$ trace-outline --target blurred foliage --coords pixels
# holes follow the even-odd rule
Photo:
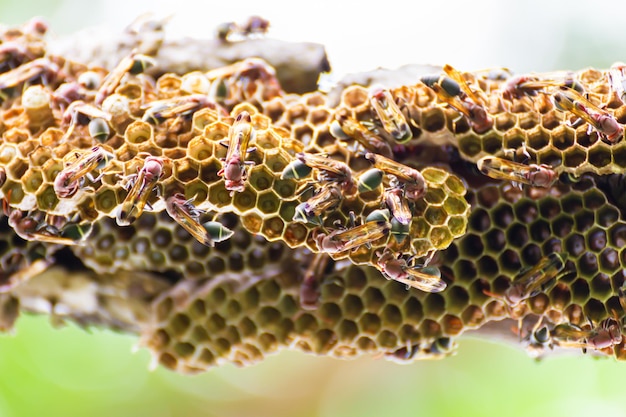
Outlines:
[[[440,361],[425,361],[401,366],[377,358],[364,358],[354,361],[341,361],[310,356],[296,352],[283,352],[255,366],[243,369],[225,366],[199,376],[182,376],[160,369],[148,371],[150,359],[146,350],[131,354],[135,338],[104,331],[85,332],[71,325],[59,330],[52,329],[44,317],[22,317],[16,336],[0,339],[0,417],[44,415],[48,417],[87,416],[93,417],[128,416],[255,416],[259,417],[318,416],[332,417],[343,416],[373,417],[378,416],[495,416],[566,415],[572,417],[595,415],[606,417],[623,415],[622,393],[624,364],[608,359],[599,360],[589,357],[553,358],[540,362],[533,361],[520,350],[476,340],[461,340],[458,356]]]

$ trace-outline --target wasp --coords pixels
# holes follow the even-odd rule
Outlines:
[[[218,105],[203,94],[193,94],[180,97],[175,97],[168,99],[152,101],[149,105],[143,108],[145,111],[142,120],[155,124],[159,124],[165,119],[176,117],[188,116],[203,108],[209,108],[213,110],[218,110]],[[227,115],[224,110],[219,107],[223,116]]]
[[[295,213],[293,217],[293,221],[298,222],[322,225],[322,215],[335,208],[340,202],[342,198],[341,188],[337,183],[331,183],[318,190],[319,191],[306,201],[298,205],[295,209]]]
[[[93,182],[100,180],[101,175],[95,178],[91,176],[91,172],[97,169],[103,169],[109,161],[113,160],[115,156],[101,147],[97,146],[82,154],[75,152],[73,154],[75,161],[70,163],[61,171],[57,175],[54,182],[54,190],[59,198],[67,198],[73,196],[84,181],[85,176]]]
[[[234,35],[238,35],[243,38],[253,35],[266,34],[270,25],[269,21],[259,16],[251,16],[242,24],[238,24],[234,22],[228,22],[218,25],[217,32],[217,37],[222,41],[228,41],[230,36]]]
[[[383,171],[377,168],[372,168],[359,175],[357,182],[357,189],[359,193],[363,193],[373,191],[377,189],[381,185],[384,175]]]
[[[566,73],[545,74],[540,77],[529,74],[523,74],[510,77],[504,84],[501,91],[502,97],[510,101],[528,96],[535,96],[546,89],[554,88],[567,87],[573,89],[583,95],[585,91],[584,88],[575,78],[573,73],[566,72]]]
[[[398,143],[402,144],[412,140],[412,133],[408,123],[389,90],[380,86],[374,86],[369,89],[368,97],[370,104],[376,113],[385,131],[391,135]]]
[[[49,81],[54,78],[60,69],[55,63],[46,58],[38,58],[9,71],[0,74],[0,90],[2,90],[14,87],[22,83],[41,77],[47,81]]]
[[[380,221],[371,221],[358,226],[354,226],[350,228],[334,230],[327,234],[319,231],[314,232],[313,237],[318,247],[319,251],[332,254],[349,251],[363,245],[369,245],[371,243],[387,236],[391,227],[390,222]]]
[[[384,191],[383,197],[387,206],[395,219],[403,225],[410,225],[412,218],[412,213],[409,205],[409,201],[405,198],[403,189],[399,186],[393,186]]]
[[[626,103],[626,64],[622,63],[616,63],[612,65],[607,74],[609,83],[611,90],[618,98],[622,104]]]
[[[212,70],[205,73],[206,77],[212,82],[212,91],[210,95],[216,98],[219,103],[223,102],[228,105],[233,105],[238,102],[252,99],[258,89],[258,83],[262,84],[263,99],[268,100],[282,94],[282,90],[274,69],[268,64],[260,58],[247,58],[242,61],[223,67]]]
[[[300,303],[303,309],[308,310],[313,310],[317,308],[320,296],[320,292],[319,288],[320,282],[325,275],[325,272],[330,263],[331,259],[326,253],[315,253],[304,274],[300,289]]]
[[[596,326],[589,330],[585,330],[573,324],[562,324],[555,326],[552,332],[552,337],[559,345],[569,347],[579,347],[585,349],[590,348],[600,350],[614,346],[622,342],[622,327],[619,321],[612,317],[609,317],[601,322]]]
[[[124,76],[129,73],[134,74],[138,74],[155,65],[156,65],[156,61],[152,58],[145,55],[139,54],[134,49],[130,54],[120,60],[118,64],[103,80],[96,94],[95,103],[99,105],[109,96],[110,96],[121,83]]]
[[[60,230],[56,227],[49,224],[43,220],[43,216],[39,213],[25,215],[21,210],[10,210],[7,201],[3,200],[4,211],[8,216],[8,223],[14,230],[16,234],[25,240],[64,245],[74,245],[81,244],[84,240],[83,236],[77,238],[72,234],[68,235],[64,233],[64,230]],[[87,232],[84,236],[85,238],[88,234]]]
[[[466,89],[472,91],[463,81],[463,89],[460,84],[454,80],[446,76],[439,75],[429,76],[424,76],[420,79],[425,85],[432,89],[440,100],[456,110],[466,117],[470,122],[474,130],[478,133],[483,133],[490,129],[493,125],[493,120],[488,114],[480,100],[474,101],[468,98],[464,91]]]
[[[319,177],[321,181],[337,182],[341,187],[342,191],[348,193],[352,191],[354,187],[352,172],[348,165],[343,162],[335,160],[331,158],[309,153],[299,152],[296,157],[303,163],[311,168],[317,169],[320,172]]]
[[[145,158],[143,165],[136,174],[129,176],[126,187],[130,189],[117,214],[116,219],[118,225],[123,226],[127,226],[134,222],[142,213],[152,191],[156,187],[158,180],[162,177],[165,161],[163,158],[150,155]]]
[[[246,111],[242,111],[237,115],[235,120],[229,129],[228,139],[227,143],[220,142],[228,148],[226,157],[222,160],[223,164],[223,168],[218,171],[218,175],[224,177],[225,181],[225,188],[233,193],[244,191],[244,183],[247,178],[246,164],[251,165],[255,163],[251,161],[245,161],[246,154],[257,149],[254,147],[248,148],[250,142],[255,139],[256,132],[252,125],[250,114]]]
[[[440,271],[435,267],[428,267],[420,268],[410,267],[405,259],[401,257],[400,253],[397,257],[391,250],[385,250],[382,254],[377,253],[378,258],[376,266],[387,279],[391,279],[425,292],[441,292],[446,288],[447,284],[442,280]]]
[[[553,340],[549,329],[547,325],[543,323],[543,316],[541,316],[531,330],[527,334],[522,341],[524,344],[530,356],[536,358],[540,357],[543,353],[546,347],[553,349]]]
[[[391,146],[385,140],[381,138],[363,124],[349,115],[347,110],[341,109],[335,114],[335,119],[331,124],[329,129],[331,134],[337,139],[345,141],[351,138],[362,146],[366,150],[380,154],[390,158],[394,155]]]
[[[102,122],[106,123],[111,121],[112,116],[108,113],[92,105],[84,103],[83,101],[73,101],[63,113],[62,121],[64,125],[69,125],[61,141],[62,142],[70,138],[76,125],[80,123],[80,117],[81,115],[87,118],[90,122],[97,119],[101,119]],[[100,134],[98,137],[102,139],[104,135]],[[106,133],[105,140],[109,133]]]
[[[184,195],[177,193],[166,199],[166,212],[182,227],[201,243],[212,248],[217,243],[224,241],[230,238],[235,233],[220,223],[215,221],[210,221],[203,223],[200,222],[200,218],[204,211],[196,208],[193,204],[193,199],[185,199]]]
[[[558,179],[558,175],[554,169],[548,165],[544,164],[531,164],[527,165],[497,157],[487,156],[480,159],[477,163],[477,167],[483,174],[495,179],[517,182],[537,187],[549,188]]]
[[[460,71],[448,64],[444,64],[443,70],[448,76],[458,84],[461,91],[475,104],[480,106],[484,106],[488,101],[483,92],[479,90],[478,92],[474,90],[470,87]]]
[[[283,170],[281,174],[281,179],[294,179],[299,180],[304,178],[308,176],[312,172],[312,168],[307,165],[299,159],[296,159],[288,164]]]
[[[393,217],[389,209],[377,209],[368,214],[365,220],[366,222],[375,221],[389,222],[391,225],[390,234],[399,242],[397,243],[402,243],[407,236],[409,236],[410,228],[410,224],[403,224],[398,221],[395,217]]]
[[[502,296],[483,290],[486,295],[502,300],[505,304],[511,308],[517,307],[521,302],[534,296],[545,290],[549,286],[551,281],[556,278],[565,269],[566,254],[557,253],[553,253],[540,259],[537,265],[524,270],[516,276],[509,287]]]
[[[415,201],[421,198],[425,195],[427,189],[425,180],[421,173],[417,170],[380,155],[369,152],[365,154],[365,158],[373,162],[375,167],[390,175],[396,176],[404,191],[404,196],[411,201]]]
[[[622,138],[624,130],[623,127],[611,114],[592,103],[575,90],[565,87],[561,87],[552,97],[556,108],[565,112],[569,111],[582,120],[589,124],[589,130],[594,127],[599,135],[610,143],[613,144],[617,142]]]

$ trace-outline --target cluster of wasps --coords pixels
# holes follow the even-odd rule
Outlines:
[[[526,100],[541,107],[549,99],[556,110],[575,116],[574,120],[567,123],[573,127],[577,127],[586,123],[588,135],[594,130],[600,139],[611,145],[620,141],[624,135],[624,128],[607,109],[609,102],[598,105],[591,101],[580,82],[576,79],[573,73],[565,72],[538,75],[526,74],[513,76],[505,69],[488,71],[483,77],[485,81],[494,81],[497,89],[491,92],[491,100],[495,97],[498,102],[495,108],[510,110],[517,100]],[[491,104],[483,90],[471,86],[462,73],[449,65],[445,65],[443,69],[446,75],[439,74],[423,76],[420,81],[434,91],[439,101],[459,112],[460,117],[465,117],[476,133],[482,134],[493,128],[494,120],[490,112]],[[478,169],[484,174],[492,178],[511,181],[536,187],[548,188],[558,179],[558,168],[545,164],[528,163],[530,158],[525,149],[521,149],[521,160],[516,161],[520,153],[517,149],[503,150],[504,154],[510,153],[514,157],[485,156],[477,162]],[[606,76],[611,92],[608,96],[610,100],[617,99],[620,104],[626,101],[626,65],[618,63],[612,66]]]
[[[281,90],[273,69],[262,60],[248,59],[186,80],[192,93],[158,100],[146,101],[136,110],[125,97],[115,93],[130,76],[149,91],[154,90],[154,81],[143,73],[155,63],[153,58],[133,51],[121,60],[113,70],[87,69],[74,78],[72,64],[59,57],[45,55],[45,47],[32,51],[30,45],[39,45],[33,41],[45,35],[47,26],[39,20],[33,20],[19,30],[9,30],[3,33],[0,48],[0,92],[6,105],[21,91],[21,103],[29,117],[29,127],[38,135],[48,126],[59,125],[63,136],[43,145],[70,145],[85,133],[97,144],[90,149],[71,149],[64,157],[64,167],[54,176],[53,189],[59,201],[72,198],[80,192],[95,189],[105,176],[113,175],[113,181],[121,181],[127,194],[115,214],[117,225],[128,226],[137,220],[156,195],[163,203],[168,214],[203,245],[212,246],[229,238],[234,233],[217,221],[205,221],[205,211],[194,206],[194,199],[187,199],[182,192],[174,191],[162,196],[158,181],[171,169],[172,161],[167,157],[141,153],[133,157],[136,169],[134,173],[125,174],[122,163],[115,154],[115,138],[137,119],[137,112],[142,115],[139,120],[158,126],[167,123],[169,129],[175,129],[179,122],[188,121],[197,110],[210,109],[218,117],[229,118],[226,109],[230,102],[239,102],[256,93],[256,84],[261,83],[270,87],[268,94],[279,94]],[[12,189],[3,196],[2,202],[9,224],[22,239],[62,245],[76,245],[85,242],[91,232],[92,222],[76,214],[69,216],[51,215],[40,210],[23,211],[12,206]],[[249,112],[241,111],[232,123],[227,137],[220,143],[227,148],[226,157],[222,159],[223,167],[217,174],[224,178],[226,189],[232,193],[242,191],[247,178],[246,155],[255,149],[247,147],[255,134]],[[0,166],[0,187],[7,182],[6,169]],[[205,94],[192,92],[207,89],[203,82],[214,87]]]
[[[524,327],[525,302],[542,292],[548,291],[559,279],[568,274],[567,253],[552,253],[540,259],[537,265],[522,270],[511,282],[508,288],[501,295],[484,290],[485,294],[503,303],[512,318],[518,317],[520,321],[516,330],[522,343],[533,356],[538,357],[548,348],[560,347],[589,349],[623,356],[624,324],[617,311],[613,311],[611,316],[597,323],[588,318],[588,325],[581,326],[571,323],[552,324],[546,321],[544,316],[540,316],[535,324],[529,330]],[[609,102],[600,107],[590,101],[581,85],[570,72],[542,76],[528,75],[511,76],[508,70],[490,71],[487,78],[501,81],[499,89],[500,107],[510,108],[514,100],[532,100],[539,95],[541,99],[550,99],[557,110],[572,114],[576,119],[569,124],[574,127],[587,123],[587,134],[595,130],[600,139],[611,145],[618,143],[624,137],[624,128],[607,109]],[[478,134],[484,133],[493,127],[493,119],[488,110],[488,101],[482,90],[472,88],[460,72],[447,64],[443,69],[446,75],[431,75],[422,77],[421,81],[433,90],[440,101],[460,113]],[[544,164],[525,163],[496,156],[485,156],[478,160],[477,167],[481,173],[498,180],[511,181],[514,185],[549,188],[558,180],[557,168]],[[620,104],[626,103],[626,65],[619,63],[613,65],[606,75],[610,89],[609,100],[617,99]],[[619,299],[622,309],[626,312],[626,290],[623,286],[619,291]],[[508,150],[516,157],[519,153],[514,150]],[[529,155],[522,148],[522,152],[529,160]]]

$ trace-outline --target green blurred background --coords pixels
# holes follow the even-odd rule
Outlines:
[[[131,353],[137,339],[104,331],[85,332],[72,326],[55,331],[44,317],[21,317],[14,336],[0,336],[0,417],[33,416],[148,416],[155,417],[178,416],[304,416],[511,416],[626,416],[623,395],[625,364],[579,356],[551,358],[538,363],[512,347],[467,339],[461,340],[458,355],[442,361],[422,362],[402,366],[371,357],[347,362],[309,356],[296,352],[283,352],[253,367],[242,369],[226,366],[192,378],[162,370],[148,371],[150,357],[146,351]],[[119,31],[141,13],[154,11],[159,17],[174,13],[169,26],[171,36],[211,36],[216,23],[233,20],[240,21],[254,13],[272,20],[271,35],[282,39],[325,43],[336,73],[373,69],[378,66],[395,67],[408,63],[438,64],[449,63],[460,69],[478,69],[505,65],[517,72],[581,68],[587,66],[606,67],[616,61],[626,61],[625,3],[617,1],[532,1],[518,2],[490,0],[411,3],[387,0],[383,2],[267,2],[244,0],[215,2],[155,1],[80,1],[76,0],[30,1],[13,2],[0,1],[0,23],[19,24],[36,14],[45,17],[52,25],[52,36],[63,36],[85,27],[104,24]]]

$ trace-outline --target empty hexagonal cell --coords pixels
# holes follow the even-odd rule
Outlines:
[[[573,146],[575,142],[575,131],[571,127],[561,124],[551,132],[551,137],[553,146],[557,149],[564,151]]]
[[[367,284],[368,280],[363,269],[355,266],[350,266],[348,270],[344,275],[345,279],[344,284],[347,290],[351,292],[359,292],[365,288]],[[379,273],[376,278],[382,278]]]
[[[550,166],[560,166],[563,160],[562,153],[552,148],[549,147],[537,152],[536,159],[538,164],[542,164]]]
[[[444,203],[444,208],[446,212],[450,215],[462,214],[466,212],[468,205],[464,199],[452,197],[448,197]]]
[[[505,204],[501,204],[496,207],[490,212],[493,223],[497,226],[504,229],[508,228],[510,224],[514,221],[514,216],[512,207]]]
[[[460,197],[466,194],[466,187],[462,180],[458,177],[454,175],[448,175],[445,179],[444,186],[448,192],[453,194],[456,197]],[[466,205],[464,201],[465,206]]]
[[[563,210],[568,213],[576,213],[581,210],[583,206],[583,202],[581,196],[576,194],[569,194],[564,196],[561,202],[561,206]]]
[[[612,148],[613,162],[617,165],[622,168],[626,168],[626,146],[624,146],[624,142],[620,142],[621,146]]]
[[[472,233],[468,233],[460,239],[459,243],[458,243],[462,257],[475,258],[481,255],[484,251],[484,247],[480,237],[477,235]]]
[[[376,335],[380,331],[381,327],[381,321],[379,316],[375,314],[371,313],[365,313],[359,318],[358,323],[361,332],[367,334],[372,335]]]
[[[610,277],[603,273],[597,273],[591,280],[590,285],[591,294],[594,298],[605,299],[612,295],[613,291]]]
[[[548,145],[550,140],[550,133],[541,127],[538,127],[528,132],[527,145],[536,152],[542,149]]]
[[[477,262],[478,271],[481,277],[495,277],[499,272],[499,267],[495,259],[488,255],[484,255],[486,256],[481,257]]]
[[[528,132],[529,136],[528,144],[533,150],[537,150],[548,144],[549,134],[542,128],[539,129],[541,130],[535,129],[531,132]],[[518,115],[518,124],[521,129],[528,130],[532,129],[537,126],[541,124],[541,115],[535,112],[527,112]],[[531,139],[531,135],[537,135],[537,132],[544,132],[539,134],[545,137],[537,142],[537,139]],[[545,140],[545,143],[542,142]]]
[[[498,259],[500,267],[507,273],[515,273],[519,272],[522,264],[518,252],[508,249],[501,253]]]
[[[498,133],[492,132],[486,135],[482,140],[482,150],[489,154],[495,154],[499,151],[502,150],[503,146],[502,138]]]
[[[611,150],[607,145],[603,143],[599,143],[598,145],[593,147],[588,154],[588,160],[590,164],[597,168],[602,168],[606,166],[611,163],[612,159]]]
[[[437,107],[432,107],[423,111],[421,115],[421,128],[428,132],[436,132],[442,130],[446,125],[446,117],[444,112],[441,108]],[[472,135],[475,141],[479,140],[478,137]],[[479,148],[477,152],[480,151],[480,146],[479,141],[477,144],[478,148]]]
[[[495,120],[495,129],[501,132],[504,132],[506,136],[510,131],[515,129],[514,127],[517,122],[517,118],[514,114],[506,112],[497,114],[494,118]],[[505,142],[507,148],[513,148],[512,146],[508,145],[508,141],[505,137]],[[521,144],[520,141],[517,145]]]
[[[563,152],[563,164],[567,167],[573,168],[577,168],[581,165],[586,162],[587,158],[586,152],[582,149],[578,147],[574,147],[569,149],[568,149]]]
[[[509,227],[506,232],[507,240],[508,245],[514,246],[520,248],[527,244],[529,239],[528,231],[525,225],[520,223],[516,223]]]
[[[470,158],[476,157],[482,150],[481,141],[479,137],[472,135],[461,136],[458,140],[459,144],[459,151],[463,154]]]
[[[190,158],[199,162],[207,161],[213,157],[214,151],[214,143],[210,140],[203,136],[196,136],[188,143],[187,154]]]
[[[599,300],[595,298],[591,298],[586,303],[583,308],[585,314],[592,322],[596,323],[600,322],[607,317],[607,313],[604,304]]]
[[[368,94],[366,89],[360,86],[353,85],[345,89],[342,95],[341,100],[342,104],[350,108],[356,108],[368,104]]]
[[[378,288],[374,287],[369,287],[363,292],[362,299],[365,309],[370,312],[378,312],[385,303],[385,297],[383,293]]]
[[[196,134],[203,134],[205,127],[217,121],[219,117],[219,113],[213,109],[205,108],[193,113],[192,122],[193,129]]]
[[[586,210],[582,210],[574,215],[574,219],[576,230],[580,232],[584,232],[588,230],[595,224],[595,220],[594,213],[590,211]]]
[[[455,281],[468,283],[473,281],[477,275],[475,263],[467,260],[462,259],[454,263],[453,268],[454,273]],[[461,251],[463,256],[467,255]]]
[[[274,178],[274,174],[269,171],[262,165],[251,169],[249,175],[248,184],[256,190],[261,191],[267,190],[272,187]]]

